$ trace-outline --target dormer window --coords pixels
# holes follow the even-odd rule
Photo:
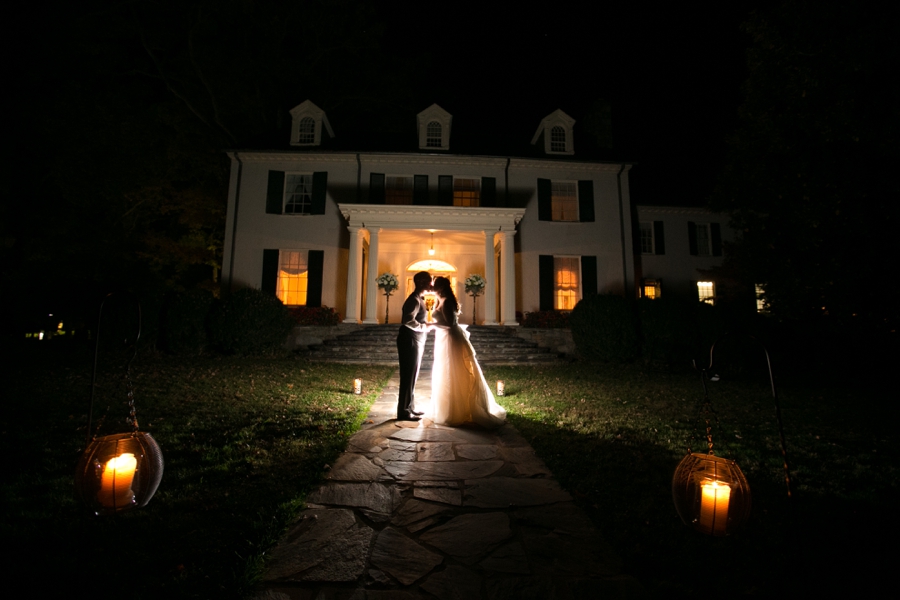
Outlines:
[[[290,111],[292,117],[291,146],[320,146],[322,142],[322,134],[323,130],[333,139],[334,133],[324,111],[308,99]]]
[[[426,146],[430,148],[442,148],[442,129],[441,124],[436,121],[432,121],[428,123],[426,133]]]
[[[449,142],[452,120],[452,116],[437,104],[433,104],[417,115],[417,123],[419,146],[419,150],[449,150]]]
[[[543,119],[540,124],[532,140],[531,144],[538,144],[542,142],[544,153],[549,154],[574,155],[573,137],[572,132],[575,120],[564,112],[558,109]]]
[[[315,120],[310,117],[305,117],[299,122],[298,139],[298,144],[315,144]]]
[[[552,128],[551,133],[551,152],[566,152],[566,134],[564,128],[557,125]]]

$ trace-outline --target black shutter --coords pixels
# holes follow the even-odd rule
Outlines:
[[[438,204],[444,206],[453,206],[453,177],[448,175],[439,175],[438,196]]]
[[[313,172],[313,179],[312,199],[311,214],[316,215],[320,215],[325,214],[325,209],[327,185],[327,172]]]
[[[481,207],[496,207],[496,178],[492,177],[482,177],[481,181],[480,204]]]
[[[285,171],[273,171],[269,170],[268,175],[266,211],[267,214],[283,214],[283,203],[284,191]]]
[[[712,251],[712,256],[722,256],[722,248],[721,231],[719,223],[710,223],[710,232]]]
[[[595,222],[595,217],[593,187],[593,180],[582,180],[578,182],[579,210],[579,220],[582,222]]]
[[[538,205],[538,219],[542,221],[553,221],[552,203],[552,197],[551,180],[547,179],[537,179]]]
[[[691,255],[696,256],[698,255],[697,230],[696,223],[692,222],[688,222],[689,246],[689,250]]]
[[[414,190],[413,205],[425,205],[429,204],[428,191],[428,175],[414,175]]]
[[[280,253],[278,249],[263,249],[263,259],[261,285],[261,290],[272,294],[276,295],[279,261],[279,255]]]
[[[551,255],[539,255],[539,310],[543,311],[548,310],[552,310],[555,308],[554,297],[554,257]]]
[[[598,291],[597,260],[597,256],[581,256],[582,285],[582,298],[586,298],[590,296],[597,295]]]
[[[654,243],[655,255],[665,255],[664,221],[653,221]]]
[[[370,173],[369,196],[369,204],[385,204],[385,175],[378,173]]]
[[[323,275],[324,251],[318,250],[310,250],[308,253],[307,265],[308,263],[308,274],[307,301],[306,306],[311,307],[320,307],[321,303]]]

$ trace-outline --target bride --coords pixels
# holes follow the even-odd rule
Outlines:
[[[506,411],[497,404],[478,363],[467,332],[458,324],[459,304],[451,288],[450,279],[439,277],[434,280],[434,289],[440,299],[433,315],[435,328],[434,357],[432,372],[432,403],[435,423],[454,426],[472,422],[488,428],[497,428],[505,422]]]

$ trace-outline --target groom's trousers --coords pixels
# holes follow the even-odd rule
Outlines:
[[[410,411],[415,409],[414,391],[421,363],[427,337],[427,332],[416,332],[405,326],[401,326],[397,339],[400,377],[397,414],[398,418],[403,419],[410,417]]]

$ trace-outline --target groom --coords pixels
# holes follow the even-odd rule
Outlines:
[[[415,410],[414,391],[419,371],[429,327],[426,322],[427,311],[422,294],[431,288],[432,276],[427,272],[419,272],[414,277],[415,290],[406,300],[403,305],[400,331],[397,338],[400,378],[397,416],[398,420],[411,421],[419,421],[422,412]]]

